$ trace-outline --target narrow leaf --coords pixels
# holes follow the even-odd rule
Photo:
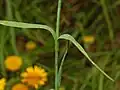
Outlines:
[[[21,22],[11,21],[0,20],[0,24],[3,25],[12,27],[25,28],[39,28],[47,30],[51,33],[54,39],[56,38],[56,35],[54,30],[50,27],[46,25],[36,24],[25,23]]]
[[[63,56],[61,61],[60,66],[58,73],[58,77],[59,81],[58,84],[60,87],[61,83],[62,71],[62,70],[65,59],[67,55],[68,49],[68,44],[65,46],[67,46]]]
[[[63,39],[71,41],[79,50],[80,51],[84,54],[91,63],[102,73],[108,78],[112,81],[114,82],[114,80],[109,76],[96,64],[95,64],[85,51],[82,47],[71,35],[67,34],[64,34],[60,36],[59,39]]]

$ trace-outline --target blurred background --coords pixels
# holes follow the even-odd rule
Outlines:
[[[94,62],[99,66],[109,75],[116,81],[114,83],[108,79],[95,68],[86,58],[73,44],[69,44],[67,56],[63,66],[63,69],[61,90],[120,90],[120,80],[119,82],[120,76],[120,0],[63,0],[61,12],[60,30],[60,34],[70,33],[83,47]],[[0,26],[0,44],[4,41],[4,46],[0,47],[4,53],[1,53],[2,56],[14,55],[18,52],[24,59],[25,64],[23,68],[28,66],[37,64],[45,68],[49,74],[49,80],[45,86],[41,87],[44,90],[49,90],[54,87],[54,42],[53,38],[49,32],[43,30],[37,29],[25,29],[13,28],[2,26]],[[58,0],[0,0],[0,19],[4,20],[8,20],[24,22],[29,23],[42,24],[47,25],[51,27],[55,30],[56,22],[57,4]],[[68,42],[60,39],[59,60],[60,62],[65,50]],[[32,43],[33,48],[29,47],[28,43]],[[8,72],[11,77],[12,74]],[[17,48],[17,52],[16,49],[14,49]]]

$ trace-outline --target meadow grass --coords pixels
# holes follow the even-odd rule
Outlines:
[[[119,34],[117,35],[119,32],[119,13],[116,11],[119,4],[119,0],[115,0],[113,3],[113,0],[107,1],[108,0],[93,1],[95,2],[90,1],[86,2],[78,1],[80,3],[88,4],[92,2],[96,5],[92,7],[88,5],[83,7],[83,9],[80,9],[79,6],[82,7],[81,4],[76,8],[71,9],[70,6],[74,2],[70,2],[59,0],[56,2],[53,1],[49,3],[46,3],[50,1],[35,0],[33,1],[27,1],[22,2],[22,0],[12,2],[11,0],[6,0],[6,16],[0,22],[0,24],[7,26],[1,26],[0,47],[0,65],[1,75],[5,77],[10,77],[13,79],[10,79],[7,86],[8,86],[7,90],[9,90],[12,85],[13,84],[18,81],[19,75],[16,73],[7,74],[10,73],[5,69],[4,62],[5,57],[9,55],[18,55],[26,59],[26,60],[20,72],[24,71],[25,67],[36,64],[43,67],[48,71],[50,78],[47,85],[44,87],[40,87],[39,90],[50,90],[50,88],[55,88],[55,90],[59,90],[60,86],[66,88],[65,90],[119,90],[119,78],[120,73],[119,71],[120,67],[119,62],[119,53],[120,55],[119,46]],[[16,46],[17,40],[16,36],[21,36],[22,34],[28,41],[32,40],[38,43],[37,49],[32,52],[27,53],[23,51],[19,51],[17,45]],[[81,42],[83,37],[89,35],[94,35],[96,43],[90,44]],[[98,16],[94,16],[94,13],[101,8],[102,12],[98,13]],[[70,21],[68,17],[75,19],[74,25],[68,23],[74,23]],[[48,31],[52,34],[52,38],[48,32],[41,30],[43,29]],[[65,9],[69,15],[72,13],[72,16],[67,15],[64,11]],[[114,80],[118,80],[117,84],[115,86]],[[77,8],[79,12],[72,10]],[[24,41],[18,41],[19,42],[24,44]],[[90,19],[95,17],[95,21]],[[60,21],[64,21],[63,25]],[[24,22],[31,22],[29,23],[22,23]],[[56,7],[57,9],[57,16],[56,13]],[[10,21],[16,21],[14,22],[8,22]],[[21,22],[15,22],[19,20]],[[18,28],[12,28],[16,26]],[[47,33],[44,36],[43,33]],[[64,33],[70,33],[68,34],[62,34]],[[79,52],[80,50],[83,55]],[[56,26],[54,25],[56,21]],[[46,7],[43,5],[46,4]],[[67,6],[67,9],[64,8]],[[44,12],[43,10],[47,10]],[[34,23],[36,24],[29,24]],[[10,26],[12,27],[5,27]],[[42,47],[41,42],[43,45]],[[90,62],[86,61],[89,60]],[[62,5],[62,10],[61,8]],[[55,80],[54,78],[55,75]]]

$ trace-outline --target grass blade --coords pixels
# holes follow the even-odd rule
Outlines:
[[[14,27],[21,28],[39,28],[47,30],[51,33],[54,39],[56,38],[56,35],[54,30],[50,27],[46,25],[35,24],[25,23],[13,21],[10,21],[0,20],[0,24],[2,25]]]
[[[62,60],[60,64],[59,72],[58,72],[58,79],[59,79],[58,85],[60,86],[61,83],[62,69],[68,51],[68,47],[67,46],[64,54],[62,58]],[[68,46],[68,45],[67,45]]]
[[[4,48],[5,42],[4,37],[5,39],[6,29],[4,27],[3,30],[1,30],[0,34],[1,32],[0,40],[0,63],[1,73],[5,78],[7,76],[6,71],[4,64]]]
[[[16,35],[14,29],[15,28],[10,27],[9,29],[11,37],[11,44],[15,54],[18,55],[18,52],[16,46]],[[7,3],[6,7],[7,6],[6,12],[7,10],[7,18],[8,20],[12,20],[13,18],[11,5],[11,1],[10,0],[6,0],[6,5]]]
[[[109,76],[96,64],[95,64],[85,51],[82,47],[71,35],[67,34],[64,34],[60,36],[59,39],[63,39],[71,41],[79,50],[80,51],[81,51],[92,64],[102,73],[109,79],[114,82],[114,80]]]
[[[111,40],[112,42],[114,37],[113,27],[111,26],[113,26],[111,21],[110,18],[108,11],[108,9],[106,5],[106,0],[100,0],[101,5],[103,9],[104,16],[106,20],[108,27],[109,32],[109,36]]]

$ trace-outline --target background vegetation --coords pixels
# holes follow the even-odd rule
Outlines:
[[[69,47],[67,56],[63,66],[62,83],[61,87],[64,87],[65,90],[120,90],[120,80],[119,82],[120,74],[120,60],[119,62],[120,56],[120,31],[119,33],[120,24],[119,19],[120,21],[120,0],[63,0],[61,12],[60,29],[60,34],[68,33],[72,35],[84,48],[92,59],[98,65],[109,75],[115,80],[115,84],[108,79],[93,66],[78,50],[73,44],[69,44]],[[49,74],[49,80],[47,83],[41,90],[48,90],[54,87],[54,41],[52,36],[48,32],[37,29],[22,29],[0,26],[0,51],[1,77],[6,75],[3,64],[3,61],[6,56],[13,55],[18,55],[18,54],[24,58],[25,65],[23,66],[21,70],[29,66],[37,64],[38,65],[45,68]],[[59,2],[56,0],[18,0],[0,0],[0,19],[18,21],[30,23],[43,24],[47,25],[55,29],[56,23],[57,3]],[[63,40],[60,40],[59,61],[61,60],[65,50],[67,42]],[[33,41],[38,45],[35,49],[31,51],[26,51],[25,46],[28,41]],[[94,37],[95,41],[89,44],[84,42],[83,38],[90,35],[90,36]],[[7,72],[8,79],[12,75],[14,80],[17,76],[17,71],[14,76],[12,72]]]

